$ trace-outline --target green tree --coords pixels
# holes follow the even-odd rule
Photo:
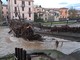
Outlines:
[[[37,13],[34,13],[34,20],[35,22],[38,18],[38,17]]]
[[[44,20],[42,18],[38,17],[37,13],[34,13],[34,22],[44,22]]]

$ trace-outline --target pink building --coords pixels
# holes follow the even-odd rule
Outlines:
[[[59,10],[60,14],[60,18],[65,20],[66,19],[67,19],[69,15],[68,12],[68,8],[60,8]]]
[[[7,18],[8,14],[8,6],[6,5],[2,5],[2,14],[4,18]]]
[[[9,14],[11,19],[19,19],[18,15],[20,15],[20,18],[24,18],[28,20],[34,21],[34,13],[33,6],[34,8],[33,2],[35,1],[31,0],[8,0],[8,4]]]

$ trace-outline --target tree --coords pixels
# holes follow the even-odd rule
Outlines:
[[[35,22],[38,18],[38,17],[37,13],[34,13],[34,20]]]
[[[34,22],[44,22],[44,20],[42,18],[38,17],[37,13],[34,13]]]
[[[76,20],[77,18],[77,10],[73,8],[69,9],[69,19],[72,20]]]

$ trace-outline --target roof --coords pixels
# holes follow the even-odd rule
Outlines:
[[[7,6],[9,5],[2,4],[2,6],[8,7]]]
[[[62,8],[59,9],[69,9],[64,7]]]

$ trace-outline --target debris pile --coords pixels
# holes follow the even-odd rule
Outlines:
[[[32,41],[33,40],[40,40],[41,42],[42,39],[40,34],[35,34],[33,30],[32,25],[30,23],[26,23],[22,21],[23,22],[21,22],[17,20],[11,20],[9,23],[9,24],[11,31],[10,29],[9,33],[13,32],[14,36],[19,37],[21,37],[25,39],[26,41],[27,39]]]

